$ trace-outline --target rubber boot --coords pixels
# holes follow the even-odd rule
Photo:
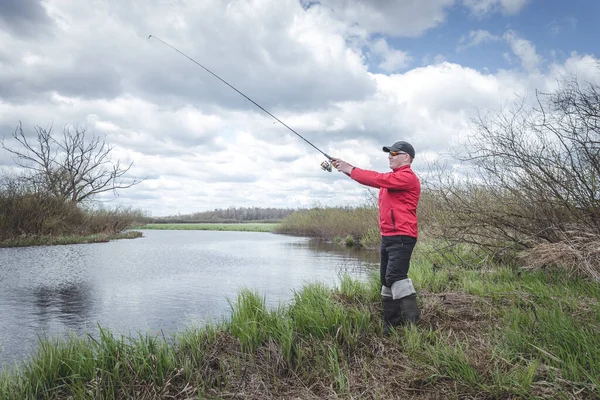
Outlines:
[[[400,302],[399,309],[400,307],[403,322],[416,324],[419,320],[420,316],[420,311],[418,308],[416,292],[398,300],[396,300]]]
[[[389,297],[382,297],[383,307],[383,335],[388,336],[394,328],[402,324],[403,322],[403,317],[401,309],[401,299],[394,300],[393,298]]]

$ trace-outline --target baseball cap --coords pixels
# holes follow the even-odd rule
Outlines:
[[[408,153],[413,159],[415,156],[415,151],[413,146],[407,142],[403,141],[399,141],[390,146],[384,146],[383,149],[384,152],[391,152],[389,151],[397,152],[402,151]]]

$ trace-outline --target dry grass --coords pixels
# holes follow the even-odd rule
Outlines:
[[[0,190],[0,247],[86,243],[102,242],[122,237],[134,237],[128,234],[122,232],[145,219],[143,212],[129,208],[120,208],[111,210],[85,209],[80,205],[39,193],[25,194],[5,193]]]
[[[352,208],[333,207],[323,208],[318,207],[310,209],[297,211],[283,220],[276,230],[277,233],[314,237],[316,237],[327,240],[331,240],[347,238],[346,242],[355,244],[368,245],[372,241],[379,241],[377,208],[370,206]]]
[[[421,317],[422,321],[435,329],[443,329],[452,330],[456,332],[469,332],[475,335],[479,335],[484,330],[489,330],[489,323],[493,322],[494,312],[494,308],[492,304],[483,297],[476,296],[461,292],[433,293],[425,291],[418,293],[424,304]]]
[[[555,243],[547,243],[538,245],[531,250],[525,253],[523,257],[526,264],[526,268],[533,269],[542,269],[548,267],[560,267],[566,269],[570,274],[589,278],[596,282],[600,282],[600,239],[597,235],[583,232],[576,232],[572,231],[565,234],[562,241]]]

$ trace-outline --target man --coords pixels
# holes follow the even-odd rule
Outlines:
[[[393,172],[383,173],[357,168],[340,159],[333,159],[333,165],[337,170],[346,174],[354,180],[364,185],[380,189],[378,202],[379,210],[379,225],[381,237],[381,249],[380,272],[382,287],[381,292],[384,314],[383,334],[387,336],[392,328],[404,323],[416,323],[421,315],[417,305],[416,293],[411,280],[408,276],[411,255],[418,237],[417,216],[417,209],[420,196],[420,181],[410,166],[416,154],[412,145],[404,141],[399,141],[390,146],[383,147],[383,151],[388,153],[389,165]]]

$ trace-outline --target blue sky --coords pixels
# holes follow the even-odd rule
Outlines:
[[[556,0],[531,0],[517,14],[508,15],[498,12],[477,17],[472,15],[462,4],[457,4],[447,9],[446,20],[418,37],[392,37],[383,35],[394,48],[406,51],[414,58],[408,67],[417,67],[423,65],[426,57],[432,58],[439,55],[448,61],[471,67],[482,71],[487,68],[491,73],[501,69],[510,69],[514,67],[503,55],[510,52],[509,44],[501,38],[508,31],[513,31],[520,37],[531,42],[540,56],[547,61],[554,58],[563,62],[573,51],[584,54],[595,54],[598,50],[597,40],[600,36],[600,28],[596,20],[600,14],[600,3],[589,0],[562,1]],[[460,46],[469,42],[469,32],[481,30],[486,31],[500,39],[459,50]],[[373,71],[378,71],[377,66],[372,64]],[[464,37],[467,42],[460,42]]]
[[[322,0],[308,4],[310,0],[132,0],[3,0],[0,4],[0,130],[9,145],[19,120],[29,138],[35,137],[35,126],[53,126],[59,131],[77,124],[114,145],[113,158],[134,163],[130,174],[149,178],[116,197],[111,192],[97,199],[102,205],[135,207],[158,216],[231,207],[309,207],[316,204],[361,205],[368,196],[366,189],[339,173],[320,171],[323,156],[247,101],[193,63],[157,41],[146,39],[150,33],[173,45],[230,82],[328,154],[342,158],[359,167],[381,171],[390,169],[381,147],[402,139],[411,142],[418,153],[412,168],[425,179],[429,164],[462,145],[465,136],[473,133],[472,119],[479,112],[497,112],[534,93],[553,91],[559,78],[574,75],[583,82],[600,82],[598,49],[600,2],[589,0]],[[19,173],[10,154],[0,149],[0,172]]]

